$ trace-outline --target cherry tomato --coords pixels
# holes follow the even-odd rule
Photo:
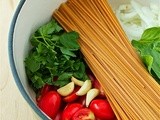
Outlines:
[[[45,84],[43,88],[41,88],[38,94],[36,99],[37,101],[38,102],[41,98],[42,97],[48,92],[52,90],[53,90],[53,86],[46,84]]]
[[[105,98],[105,96],[106,98],[105,93],[98,80],[97,79],[93,79],[95,80],[92,82],[94,88],[95,88],[99,89],[100,93],[99,97],[100,95],[100,97]]]
[[[79,97],[74,93],[70,94],[72,95],[67,96],[63,99],[64,101],[69,103],[70,102],[76,101],[75,100]]]
[[[91,102],[89,107],[94,113],[97,118],[106,120],[113,119],[114,119],[115,116],[113,111],[108,101],[103,99],[96,99]]]
[[[40,109],[50,117],[53,119],[55,117],[59,110],[61,103],[61,98],[59,94],[55,91],[50,91],[48,92],[39,100],[38,105]]]
[[[96,78],[92,72],[91,70],[87,70],[87,74],[90,80],[93,81],[96,79]]]
[[[78,99],[79,96],[76,95],[76,93],[79,89],[81,87],[76,87],[73,92],[69,95],[65,97],[64,98],[63,100],[68,103],[71,102],[72,102]]]
[[[90,109],[86,108],[82,108],[80,109],[73,115],[72,120],[95,120],[95,118],[94,114]]]
[[[44,95],[48,92],[52,90],[53,88],[53,86],[46,84],[45,84],[43,88],[41,90],[41,94]]]
[[[100,90],[100,97],[105,98],[104,90],[103,89],[98,81],[94,75],[91,70],[87,70],[87,74],[89,78],[92,82],[94,88],[96,88]]]
[[[72,116],[80,109],[83,107],[81,104],[77,103],[71,103],[73,104],[68,104],[64,110],[62,114],[62,120],[71,120]]]
[[[62,111],[59,111],[54,119],[55,120],[61,120],[62,118],[61,119],[62,115]]]
[[[81,95],[77,101],[79,103],[84,106],[85,106],[86,102],[86,95],[83,95],[82,97]]]

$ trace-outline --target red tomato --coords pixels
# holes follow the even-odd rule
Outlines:
[[[40,93],[43,95],[45,95],[45,94],[53,89],[53,86],[47,84],[46,83],[42,89],[41,89]]]
[[[95,118],[94,114],[90,109],[86,108],[82,108],[80,109],[73,115],[72,120],[95,120]]]
[[[84,106],[85,106],[86,102],[86,95],[82,96],[81,95],[77,101],[79,103]]]
[[[105,98],[105,96],[106,98],[105,93],[98,80],[96,78],[92,83],[94,88],[95,88],[99,89],[100,93],[99,97],[100,95],[100,97]]]
[[[91,70],[87,70],[87,74],[90,80],[93,81],[96,79],[96,78],[92,72]]]
[[[94,113],[97,118],[107,120],[114,119],[115,116],[113,111],[108,101],[103,99],[96,99],[91,102],[89,107]]]
[[[94,88],[96,88],[100,90],[100,97],[104,97],[102,98],[106,97],[104,93],[104,91],[100,84],[94,75],[91,70],[87,70],[87,74],[89,78],[92,82]]]
[[[76,93],[79,89],[81,87],[76,87],[73,92],[69,95],[63,98],[65,99],[63,99],[64,101],[70,103],[68,102],[72,102],[78,99],[79,96],[76,95]]]
[[[48,92],[39,100],[38,105],[40,109],[50,117],[53,119],[55,117],[59,110],[61,103],[61,98],[59,94],[55,91],[50,91]]]
[[[73,104],[68,104],[64,110],[62,114],[62,120],[71,120],[72,116],[80,109],[83,107],[81,104],[77,103],[71,103]]]
[[[37,102],[48,92],[52,90],[53,90],[53,86],[46,84],[45,84],[43,88],[41,88],[39,93],[36,99],[37,101]]]
[[[55,120],[61,120],[62,118],[61,119],[62,115],[62,111],[59,111],[54,119]]]

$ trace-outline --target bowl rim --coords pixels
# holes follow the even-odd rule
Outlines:
[[[44,120],[48,120],[49,118],[36,106],[27,93],[24,88],[20,79],[16,68],[14,59],[13,46],[13,39],[15,27],[17,20],[17,19],[22,8],[26,1],[27,0],[20,0],[17,7],[15,11],[12,19],[11,22],[9,30],[8,39],[8,49],[9,61],[9,65],[11,69],[11,72],[13,76],[15,82],[20,92],[23,97],[27,102],[31,108],[35,111],[35,114],[36,112],[38,116]]]

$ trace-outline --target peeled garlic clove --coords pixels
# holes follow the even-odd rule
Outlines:
[[[71,82],[66,85],[58,89],[57,90],[58,93],[62,96],[67,96],[73,92],[74,90],[74,85],[75,87],[74,82]]]
[[[73,81],[75,85],[81,86],[85,83],[84,82],[79,80],[74,77],[72,77],[71,79],[72,83]]]
[[[93,99],[99,95],[99,90],[95,88],[92,88],[94,89],[90,89],[87,93],[86,98],[86,107],[88,107],[90,103]]]
[[[85,95],[91,88],[92,86],[91,80],[86,80],[79,90],[76,92],[76,95],[81,96]]]

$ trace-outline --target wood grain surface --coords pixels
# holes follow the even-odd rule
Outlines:
[[[20,0],[0,0],[0,120],[38,120],[40,119],[38,116],[27,103],[22,96],[17,87],[15,83],[9,66],[8,53],[8,33],[11,20],[15,10]]]

